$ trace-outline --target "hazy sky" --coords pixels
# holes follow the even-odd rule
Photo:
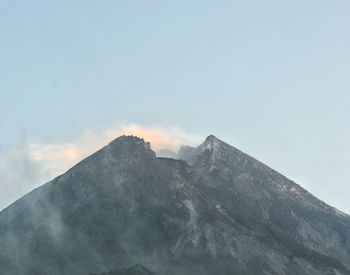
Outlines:
[[[0,0],[0,209],[56,173],[56,165],[70,165],[117,135],[135,128],[152,135],[158,131],[166,141],[174,135],[177,143],[187,141],[194,143],[201,138],[213,134],[266,163],[303,186],[320,198],[350,214],[350,122],[350,1],[327,0],[291,1],[93,1],[82,0],[38,1]]]

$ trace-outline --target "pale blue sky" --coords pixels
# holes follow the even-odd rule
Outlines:
[[[0,154],[4,154],[19,143],[46,143],[69,142],[86,130],[103,131],[118,124],[137,123],[144,126],[176,126],[189,133],[202,136],[213,134],[265,162],[300,184],[328,203],[350,213],[350,177],[349,173],[350,153],[350,109],[350,2],[334,0],[284,1],[149,1],[38,1],[0,0]],[[0,188],[6,188],[6,183],[1,183]]]

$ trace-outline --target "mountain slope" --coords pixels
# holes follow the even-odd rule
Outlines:
[[[99,273],[139,265],[159,274],[189,275],[224,274],[350,274],[350,220],[348,216],[318,200],[298,185],[266,166],[213,136],[209,136],[204,143],[196,148],[184,147],[179,153],[180,160],[165,158],[157,158],[147,143],[137,137],[123,136],[115,140],[59,177],[26,195],[0,213],[0,274],[82,274]]]
[[[141,265],[134,265],[134,266],[127,268],[120,269],[114,270],[107,272],[102,273],[101,275],[156,275],[156,274]],[[94,275],[99,275],[97,274],[91,274]]]

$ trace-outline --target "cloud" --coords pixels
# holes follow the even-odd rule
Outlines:
[[[30,144],[28,148],[29,159],[41,167],[43,173],[49,176],[57,175],[62,173],[76,163],[104,146],[114,139],[122,135],[133,135],[142,137],[151,144],[152,149],[157,152],[162,149],[169,149],[175,151],[177,151],[181,145],[186,144],[193,145],[199,141],[198,137],[188,134],[176,127],[145,127],[135,124],[130,124],[117,127],[114,129],[108,129],[101,133],[99,133],[88,131],[81,135],[78,139],[73,142],[65,143],[41,144]]]
[[[181,145],[185,144],[189,144],[191,145],[196,144],[199,140],[199,138],[187,133],[176,127],[170,127],[164,128],[157,127],[145,128],[135,124],[131,124],[126,126],[121,127],[120,133],[127,135],[134,135],[142,137],[146,140],[150,142],[153,150],[157,152],[162,149],[169,149],[175,151],[177,151]],[[114,137],[118,133],[118,132],[114,133]]]
[[[15,147],[0,155],[0,209],[12,202],[20,196],[23,195],[34,187],[34,183],[43,178],[43,176],[41,173],[42,169],[36,162],[31,159],[30,154],[30,150],[28,146],[22,144]]]
[[[176,127],[146,127],[136,124],[129,124],[120,126],[100,132],[86,131],[79,137],[72,141],[61,143],[37,144],[39,143],[20,144],[8,150],[0,155],[0,210],[4,207],[29,191],[63,173],[79,161],[96,151],[117,137],[123,135],[133,135],[143,137],[146,141],[150,142],[153,150],[157,152],[162,149],[168,149],[177,151],[182,144],[194,145],[199,143],[200,138],[187,133]]]

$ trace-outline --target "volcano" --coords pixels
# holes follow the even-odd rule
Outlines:
[[[180,149],[177,158],[157,157],[147,142],[140,138],[132,136],[121,136],[73,167],[65,173],[24,196],[0,212],[0,274],[9,275],[113,274],[146,275],[196,275],[273,274],[350,274],[350,217],[318,199],[294,182],[260,162],[214,136],[208,136],[204,142],[196,148],[185,146]]]

